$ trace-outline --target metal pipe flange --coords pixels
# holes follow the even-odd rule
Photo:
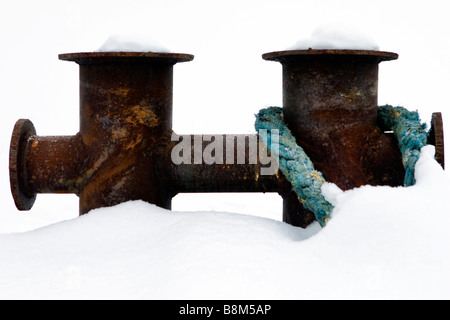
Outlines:
[[[27,187],[28,171],[26,167],[27,151],[26,152],[29,138],[36,135],[36,131],[32,122],[27,119],[21,119],[16,122],[13,130],[10,147],[9,164],[10,177],[11,191],[17,208],[22,211],[26,211],[31,209],[36,199],[36,192],[31,191],[31,189]]]

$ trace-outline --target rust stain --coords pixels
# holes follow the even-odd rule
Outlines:
[[[246,147],[245,156],[249,163],[236,165],[236,157],[231,164],[187,164],[175,165],[171,160],[171,152],[175,143],[171,143],[172,103],[172,67],[175,63],[192,60],[192,56],[178,54],[111,53],[84,53],[61,55],[60,59],[78,62],[80,66],[80,132],[74,137],[38,137],[31,122],[27,120],[19,120],[14,129],[10,149],[10,169],[11,189],[17,207],[21,210],[30,210],[37,193],[76,193],[80,198],[80,215],[93,209],[138,199],[169,209],[171,200],[178,192],[278,192],[283,198],[284,222],[305,227],[314,220],[314,216],[302,207],[290,184],[279,170],[272,177],[260,174],[262,165]],[[281,62],[283,66],[284,111],[289,128],[327,180],[335,183],[346,189],[367,183],[396,185],[400,180],[401,157],[396,142],[385,134],[376,126],[377,64],[382,61],[397,59],[397,54],[383,52],[330,50],[306,50],[266,54],[263,58]],[[443,155],[443,137],[441,119],[437,117],[434,121],[436,150]],[[256,136],[245,136],[241,141],[257,141]],[[312,172],[313,177],[320,178],[318,172]],[[208,145],[202,144],[201,155]],[[191,136],[191,141],[197,141],[196,136]]]
[[[142,134],[138,134],[135,139],[132,140],[127,143],[123,148],[125,150],[129,150],[133,149],[143,141],[143,136]]]
[[[124,139],[128,136],[128,132],[125,128],[121,127],[117,127],[112,130],[112,138],[115,140],[119,140]]]
[[[117,88],[115,89],[111,89],[110,91],[111,93],[120,97],[127,97],[128,93],[130,92],[130,88]]]
[[[363,100],[367,98],[366,97],[365,93],[361,92],[361,90],[357,88],[353,88],[347,93],[340,93],[340,96],[345,99],[351,101],[355,101],[353,100],[359,99]],[[370,94],[372,94],[373,90],[370,90]]]
[[[131,108],[126,112],[124,120],[129,123],[133,125],[133,126],[144,125],[148,127],[155,127],[159,125],[159,120],[156,114],[146,105],[142,104],[135,106]]]

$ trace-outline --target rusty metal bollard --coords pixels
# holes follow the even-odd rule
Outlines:
[[[38,193],[74,193],[80,197],[80,214],[86,214],[92,209],[110,206],[131,200],[143,200],[167,209],[171,209],[171,200],[177,193],[208,192],[277,192],[284,198],[283,219],[290,224],[305,227],[314,221],[314,215],[301,206],[289,183],[279,171],[272,175],[261,175],[261,169],[268,163],[261,160],[261,154],[251,161],[250,141],[255,141],[260,149],[257,135],[214,135],[214,140],[224,146],[236,146],[240,140],[244,146],[231,154],[226,160],[211,164],[197,161],[196,155],[205,151],[210,145],[203,135],[188,135],[183,138],[197,143],[189,153],[189,161],[175,164],[172,160],[172,152],[180,139],[172,130],[173,66],[179,62],[192,61],[193,55],[167,53],[98,52],[65,54],[58,56],[62,60],[77,62],[80,69],[80,132],[74,136],[38,137],[31,121],[23,119],[17,122],[12,135],[10,151],[10,178],[13,197],[19,210],[30,210]],[[298,143],[303,146],[325,178],[346,189],[366,184],[381,185],[401,185],[404,173],[399,149],[393,136],[382,131],[376,124],[378,66],[379,62],[398,58],[396,54],[376,51],[318,50],[276,52],[263,55],[264,59],[283,63],[283,106],[286,120]],[[442,121],[436,132],[435,144],[443,146]]]
[[[11,177],[11,187],[17,207],[21,210],[30,210],[37,193],[76,193],[80,198],[80,214],[84,214],[95,208],[109,206],[129,200],[140,199],[168,208],[171,197],[166,190],[159,185],[159,172],[154,170],[156,157],[161,147],[161,136],[172,128],[172,116],[173,64],[192,60],[193,56],[185,54],[100,52],[102,53],[86,53],[64,54],[59,56],[60,60],[73,61],[79,64],[80,72],[80,132],[72,137],[37,137],[31,121],[21,120],[17,123],[12,137],[10,157]]]
[[[283,108],[286,120],[297,141],[311,158],[317,169],[323,173],[326,180],[333,182],[343,189],[349,189],[366,184],[398,186],[402,184],[404,175],[400,151],[395,140],[380,129],[377,124],[378,63],[382,61],[396,59],[397,55],[393,53],[373,51],[331,50],[302,50],[271,53],[264,55],[264,59],[282,62],[283,69]]]
[[[380,62],[398,59],[398,55],[390,52],[359,50],[314,50],[310,49],[273,52],[264,54],[263,59],[280,62],[283,68],[283,108],[286,121],[298,144],[302,146],[313,162],[316,168],[323,173],[325,179],[338,185],[341,189],[346,190],[365,185],[381,185],[402,186],[405,173],[398,143],[392,134],[383,131],[377,123],[378,95],[378,67]],[[433,114],[432,126],[437,128],[437,134],[432,134],[438,142],[432,141],[437,147],[437,158],[444,167],[443,135],[441,113]],[[304,209],[299,206],[297,198],[293,195],[284,202],[291,209],[285,211],[284,221],[290,221],[294,224]]]

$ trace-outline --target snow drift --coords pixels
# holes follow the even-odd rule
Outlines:
[[[274,220],[230,213],[206,212],[171,212],[140,201],[126,203],[110,208],[99,209],[81,217],[29,232],[0,235],[0,299],[290,299],[450,299],[450,243],[448,233],[450,225],[450,181],[434,159],[434,147],[426,146],[416,167],[417,185],[406,188],[378,187],[366,186],[344,192],[329,184],[324,188],[325,195],[335,206],[332,219],[323,230],[316,223],[304,230]]]

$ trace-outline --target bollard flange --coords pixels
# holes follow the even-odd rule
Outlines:
[[[378,62],[394,60],[398,59],[398,54],[391,52],[382,51],[362,50],[333,49],[332,49],[310,49],[306,50],[295,50],[279,51],[267,53],[262,55],[264,60],[282,62],[286,61],[290,59],[295,59],[301,56],[305,57],[334,56],[342,56],[344,55],[348,57],[354,56],[355,57],[369,57],[378,61]]]
[[[80,53],[71,53],[61,54],[58,56],[60,60],[67,61],[71,61],[80,64],[103,63],[115,63],[126,60],[129,63],[135,61],[143,62],[147,60],[156,63],[162,63],[175,64],[181,62],[188,62],[194,60],[194,55],[181,53],[169,53],[147,52],[82,52]]]
[[[27,176],[26,178],[27,171],[25,167],[27,155],[25,151],[28,139],[32,136],[36,135],[36,131],[32,122],[27,119],[19,119],[16,123],[13,130],[10,147],[9,164],[10,177],[11,191],[17,208],[21,211],[26,211],[31,209],[35,201],[37,193],[31,190],[26,186]]]
[[[428,143],[435,146],[435,158],[437,162],[441,165],[444,170],[445,168],[445,159],[444,138],[444,134],[442,114],[441,112],[436,112],[432,114],[431,127],[428,138]]]

